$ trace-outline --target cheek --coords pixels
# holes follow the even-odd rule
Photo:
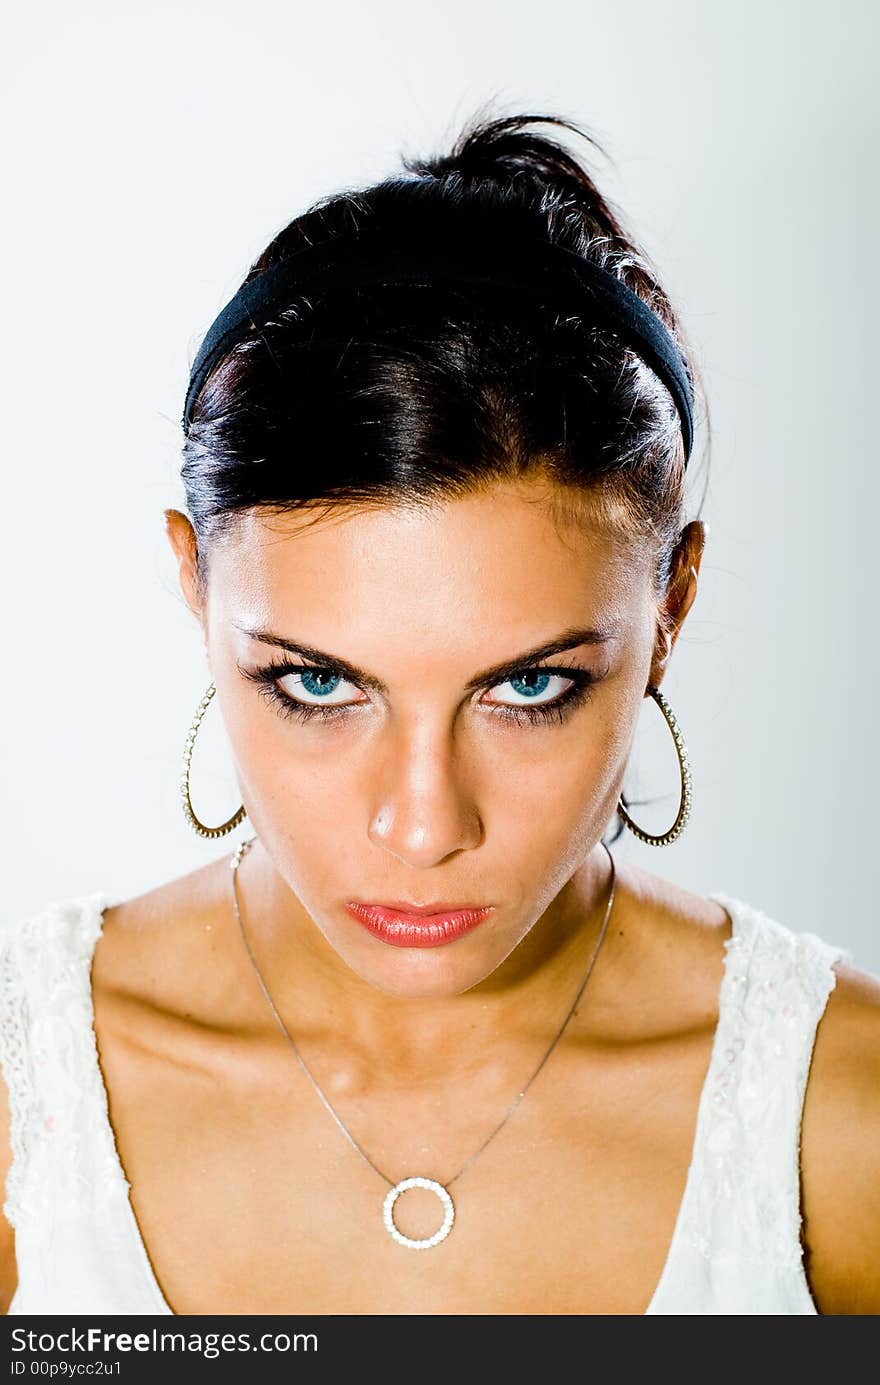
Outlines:
[[[627,737],[619,719],[610,714],[606,724],[582,718],[583,735],[568,740],[564,753],[522,765],[506,805],[499,801],[494,817],[495,827],[489,833],[494,855],[510,864],[539,914],[549,905],[585,860],[614,815],[627,756]]]
[[[304,901],[338,892],[340,877],[346,874],[346,857],[353,864],[357,856],[357,843],[367,844],[364,803],[358,792],[359,775],[354,775],[344,756],[325,748],[322,754],[304,753],[301,745],[294,745],[296,732],[291,733],[282,722],[280,735],[262,732],[248,738],[239,777],[251,824],[293,889]]]
[[[625,766],[628,750],[625,720],[615,699],[607,698],[604,707],[594,706],[576,716],[567,728],[519,732],[507,749],[495,746],[485,778],[486,801],[491,803],[495,814],[503,820],[505,812],[527,826],[529,835],[554,835],[562,824],[589,823],[613,793]]]

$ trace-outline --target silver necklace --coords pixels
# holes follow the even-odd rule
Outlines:
[[[334,1109],[309,1069],[287,1029],[273,1001],[257,964],[244,927],[238,897],[236,875],[241,859],[257,838],[253,837],[240,843],[233,854],[231,861],[234,906],[244,943],[263,993],[284,1037],[289,1044],[320,1099],[347,1140],[389,1187],[383,1206],[383,1221],[386,1229],[396,1242],[411,1249],[427,1249],[444,1240],[452,1228],[455,1211],[449,1188],[470,1166],[506,1124],[549,1058],[573,1014],[592,972],[605,936],[615,894],[616,870],[613,854],[603,841],[611,865],[611,886],[600,932],[585,976],[562,1024],[545,1054],[525,1085],[515,1098],[503,1118],[480,1147],[445,1184],[433,1178],[418,1176],[407,1177],[395,1182],[376,1166],[352,1135]],[[443,1208],[443,1222],[431,1237],[416,1239],[403,1234],[394,1222],[393,1212],[396,1201],[401,1194],[413,1187],[424,1188],[437,1194]]]

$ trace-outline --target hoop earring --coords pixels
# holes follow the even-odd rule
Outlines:
[[[202,823],[195,814],[190,797],[189,783],[190,765],[193,748],[200,723],[216,690],[213,681],[202,698],[187,736],[183,758],[183,771],[180,781],[180,785],[184,814],[189,824],[201,837],[216,838],[224,836],[238,825],[247,814],[243,803],[234,815],[221,825],[214,827],[210,827]]]
[[[672,826],[666,833],[655,835],[645,832],[630,817],[621,799],[617,806],[617,811],[626,825],[639,839],[648,844],[659,846],[668,845],[680,835],[690,815],[692,799],[692,782],[688,753],[680,728],[670,705],[660,689],[649,685],[647,690],[660,707],[672,733],[678,757],[681,779],[681,794],[678,814]]]

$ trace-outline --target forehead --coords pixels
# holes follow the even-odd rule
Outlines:
[[[260,507],[244,512],[235,528],[213,545],[210,557],[209,608],[223,619],[317,634],[323,623],[340,632],[362,628],[430,632],[464,624],[472,633],[495,628],[523,631],[585,616],[623,617],[649,594],[646,553],[599,516],[586,497],[563,496],[549,485],[518,480],[428,505],[411,503],[340,507],[327,512],[279,514]]]

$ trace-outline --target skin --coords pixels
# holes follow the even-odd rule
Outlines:
[[[183,596],[198,623],[255,844],[237,872],[244,925],[275,1003],[322,1088],[373,1161],[393,1178],[418,1171],[447,1181],[484,1142],[545,1053],[585,975],[609,896],[609,859],[599,840],[614,813],[648,683],[659,686],[696,591],[706,531],[697,521],[683,530],[665,600],[666,635],[651,595],[648,560],[582,506],[565,508],[550,483],[533,477],[438,506],[345,510],[317,521],[256,511],[212,550],[206,600],[195,581],[195,536],[184,514],[165,512]],[[244,951],[232,905],[229,854],[106,912],[92,970],[96,1034],[114,1130],[140,1228],[166,1299],[178,1313],[417,1313],[644,1313],[665,1263],[690,1159],[699,1095],[708,1065],[730,920],[720,906],[632,864],[619,862],[612,918],[590,983],[547,1064],[510,1121],[453,1187],[457,1226],[444,1244],[420,1256],[396,1246],[380,1226],[385,1186],[336,1129],[278,1031]],[[842,965],[819,1027],[804,1107],[802,1165],[805,1252],[811,1288],[821,1313],[879,1312],[880,984]],[[332,696],[359,705],[330,721],[283,719],[245,674],[282,655],[243,631],[265,628],[347,659],[385,682],[385,694],[345,683]],[[508,681],[465,694],[467,680],[576,626],[614,627],[614,636],[540,661],[595,672],[591,694],[564,720],[522,726],[501,718],[496,707],[522,701]],[[350,899],[493,903],[495,913],[472,934],[435,949],[394,948],[372,937],[342,906]],[[437,1200],[414,1191],[396,1204],[397,1224],[413,1237],[436,1229]],[[12,1230],[3,1222],[5,1304],[16,1288]],[[292,696],[310,697],[289,674],[280,685]],[[569,684],[564,675],[541,695],[549,701]]]

